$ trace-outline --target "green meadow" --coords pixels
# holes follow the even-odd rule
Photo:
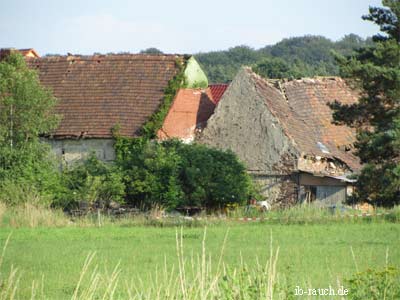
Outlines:
[[[13,299],[31,299],[33,293],[35,299],[84,299],[86,296],[72,297],[82,274],[83,278],[79,284],[81,290],[89,290],[93,274],[103,274],[97,286],[103,281],[114,282],[112,298],[110,293],[107,299],[157,299],[157,297],[142,298],[137,295],[156,286],[163,286],[168,278],[183,278],[179,274],[179,264],[183,261],[186,265],[185,273],[187,282],[203,273],[209,276],[216,270],[219,263],[226,270],[237,268],[255,270],[272,260],[276,260],[276,270],[269,269],[268,273],[274,272],[275,281],[282,283],[290,293],[294,286],[321,288],[343,284],[354,274],[370,268],[382,269],[389,265],[400,267],[400,223],[382,222],[357,222],[291,225],[271,224],[259,222],[249,223],[230,222],[226,223],[210,224],[206,227],[169,227],[114,225],[110,224],[99,227],[54,227],[16,228],[6,227],[0,228],[0,237],[1,245],[5,244],[7,237],[11,234],[3,259],[1,270],[2,281],[9,276],[11,268],[17,268],[17,274],[13,280],[17,288]],[[93,256],[87,271],[82,269],[88,254]],[[167,288],[174,289],[180,286],[179,282],[172,282]],[[130,288],[136,296],[128,297]],[[113,279],[113,269],[118,278]],[[168,298],[159,295],[159,299]]]

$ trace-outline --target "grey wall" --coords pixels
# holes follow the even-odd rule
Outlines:
[[[51,145],[52,150],[55,154],[63,163],[63,164],[70,165],[80,161],[85,158],[91,153],[94,152],[99,159],[103,161],[111,161],[115,159],[115,152],[113,147],[114,143],[114,139],[82,139],[76,140],[68,139],[58,140],[52,139],[48,139],[45,141]]]
[[[290,175],[295,167],[297,161],[298,153],[283,131],[277,120],[269,111],[262,96],[256,90],[254,81],[246,70],[241,69],[232,82],[217,106],[215,112],[207,122],[207,126],[198,138],[198,142],[217,148],[225,150],[229,149],[236,153],[254,179],[261,187],[263,193],[271,203],[280,201],[285,197],[285,201],[293,202],[297,195],[292,194],[295,192],[294,186],[295,182],[291,179]],[[287,191],[291,192],[288,196]]]
[[[284,134],[282,129],[275,117],[270,113],[266,106],[265,101],[258,93],[255,87],[255,83],[246,70],[241,69],[232,82],[220,101],[214,113],[208,121],[207,126],[199,138],[199,142],[221,149],[229,149],[236,153],[242,162],[244,162],[249,171],[254,171],[270,173],[284,173],[278,168],[284,156],[296,156],[296,152],[288,138]]]

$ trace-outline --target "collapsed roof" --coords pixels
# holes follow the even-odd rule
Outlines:
[[[351,151],[356,135],[355,130],[346,126],[333,125],[332,112],[326,103],[336,101],[341,103],[350,104],[356,102],[358,98],[358,94],[347,86],[343,79],[336,77],[331,77],[307,78],[289,81],[285,80],[267,80],[256,74],[249,68],[244,69],[254,82],[257,92],[265,99],[265,103],[270,111],[277,119],[281,125],[286,135],[290,138],[297,149],[303,156],[320,157],[338,160],[345,163],[353,172],[361,167],[358,159]]]

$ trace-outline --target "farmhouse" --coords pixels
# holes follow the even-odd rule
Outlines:
[[[67,165],[82,159],[92,152],[105,161],[111,161],[115,158],[112,129],[118,127],[119,134],[126,137],[138,137],[142,127],[159,108],[163,100],[168,83],[180,72],[184,73],[185,87],[177,91],[162,126],[157,133],[158,140],[177,138],[187,142],[197,141],[221,149],[231,149],[245,164],[248,171],[261,186],[263,193],[272,204],[289,205],[299,201],[315,201],[330,205],[344,201],[352,191],[352,180],[347,177],[360,168],[359,160],[352,153],[355,139],[355,131],[347,127],[332,124],[332,112],[326,104],[334,100],[349,104],[356,102],[358,95],[348,87],[342,79],[334,77],[324,78],[309,78],[297,80],[270,80],[262,78],[247,68],[242,68],[230,84],[208,85],[206,76],[192,56],[129,54],[81,56],[76,55],[40,57],[33,49],[18,50],[25,56],[29,66],[38,71],[41,84],[51,89],[59,100],[56,111],[62,118],[59,127],[47,139],[54,151]],[[12,50],[0,51],[0,56],[6,55]]]
[[[207,78],[194,58],[190,56],[173,55],[116,54],[118,55],[104,55],[82,56],[77,55],[38,57],[26,57],[27,62],[30,67],[38,71],[41,83],[52,90],[59,101],[56,111],[62,118],[59,126],[47,139],[56,154],[63,159],[67,165],[86,157],[90,152],[95,152],[97,157],[105,161],[110,161],[114,159],[115,155],[113,147],[113,128],[118,127],[119,134],[126,137],[136,137],[140,135],[140,130],[144,124],[159,108],[164,98],[165,90],[170,82],[179,72],[183,72],[187,88],[208,87]],[[184,88],[178,95],[186,94]]]
[[[201,135],[199,141],[208,145],[222,149],[229,149],[236,153],[246,165],[249,172],[261,186],[264,194],[271,203],[278,203],[283,206],[292,204],[298,201],[318,201],[322,204],[333,205],[344,200],[351,191],[351,180],[346,177],[360,168],[359,160],[352,154],[355,131],[345,126],[332,125],[332,112],[326,103],[334,100],[349,104],[357,101],[357,95],[339,78],[318,78],[294,80],[267,80],[252,72],[250,68],[242,68],[227,89]]]

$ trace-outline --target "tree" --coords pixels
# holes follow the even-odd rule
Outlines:
[[[374,43],[372,47],[363,48],[357,51],[355,55],[346,58],[338,57],[342,75],[347,78],[350,85],[362,92],[358,102],[351,105],[342,105],[336,101],[330,105],[334,112],[333,116],[336,123],[348,125],[357,128],[357,137],[355,145],[356,153],[364,165],[358,178],[357,189],[355,200],[359,201],[366,200],[377,205],[389,206],[400,203],[400,2],[396,0],[384,0],[383,4],[386,8],[371,7],[368,14],[362,18],[378,24],[383,34],[378,34],[373,37]]]
[[[210,208],[220,208],[232,203],[243,204],[251,197],[255,197],[256,193],[249,176],[246,172],[244,167],[233,153],[209,148],[203,145],[195,144],[184,144],[177,140],[168,140],[160,143],[140,138],[130,139],[117,137],[116,144],[117,166],[122,170],[126,191],[126,202],[140,206],[149,207],[155,203],[171,209],[184,206],[198,206]]]
[[[140,54],[162,54],[164,53],[160,50],[156,48],[152,47],[150,48],[146,48],[148,49],[142,50],[141,49]]]
[[[0,62],[0,181],[10,180],[14,182],[20,180],[33,183],[39,189],[50,182],[54,176],[49,174],[52,167],[48,159],[49,147],[40,141],[40,135],[48,133],[57,126],[58,118],[53,112],[56,100],[50,91],[41,86],[36,72],[28,68],[22,55],[13,51]]]
[[[282,59],[278,58],[266,58],[253,67],[253,71],[262,76],[266,78],[270,78],[274,79],[279,78],[294,78],[301,77],[301,74],[295,70],[286,62]]]
[[[321,36],[306,36],[284,39],[274,45],[269,45],[259,49],[253,49],[247,46],[238,46],[222,51],[214,51],[206,53],[199,53],[195,54],[196,58],[206,73],[209,81],[214,83],[223,82],[230,82],[237,73],[240,67],[244,65],[255,65],[265,60],[282,59],[289,66],[291,70],[302,77],[321,76],[335,76],[339,74],[339,69],[332,54],[332,50],[344,55],[350,55],[355,50],[371,43],[370,39],[366,40],[354,34],[350,34],[335,42]]]

